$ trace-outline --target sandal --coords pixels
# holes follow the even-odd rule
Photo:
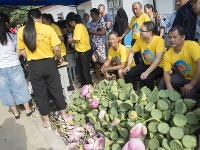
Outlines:
[[[50,130],[51,128],[51,123],[48,121],[45,122],[44,120],[43,124],[44,128],[46,128]]]
[[[32,114],[35,110],[35,108],[31,109],[32,110],[28,113],[26,113],[27,118],[28,117],[32,115]]]
[[[19,113],[16,117],[14,113],[13,114],[15,118],[15,119],[19,119],[20,117],[20,111],[18,111]]]

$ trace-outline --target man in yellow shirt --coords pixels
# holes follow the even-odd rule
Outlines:
[[[110,48],[108,52],[108,58],[104,64],[103,65],[101,69],[101,70],[106,76],[106,78],[109,78],[109,76],[108,72],[112,71],[117,72],[117,76],[122,79],[124,79],[124,75],[123,72],[122,72],[127,63],[128,55],[130,52],[130,50],[128,49],[123,45],[119,43],[118,34],[115,32],[113,31],[109,33],[109,43],[111,47]],[[134,65],[134,62],[132,60],[131,67],[135,66]]]
[[[145,86],[152,90],[154,89],[154,83],[153,81],[161,77],[162,77],[163,69],[162,57],[165,50],[164,40],[160,37],[155,35],[156,31],[155,32],[156,29],[155,24],[151,21],[143,23],[143,24],[140,30],[140,37],[133,46],[128,59],[128,64],[126,68],[123,71],[126,76],[125,77],[127,83],[132,83],[133,85],[133,79],[137,77],[140,77],[141,81],[143,81]],[[136,52],[140,52],[142,55],[142,59],[143,57],[144,64],[139,64],[132,68],[131,67],[130,65],[134,55]]]
[[[198,44],[196,42],[187,40],[186,42],[185,37],[185,30],[180,26],[174,26],[169,32],[169,41],[172,48],[171,48],[165,53],[164,58],[164,76],[159,85],[159,89],[164,89],[166,88],[172,90],[181,88],[183,96],[195,99],[195,95],[200,88],[200,75],[199,77],[200,71],[200,48]],[[170,74],[170,72],[172,69],[176,70],[174,73]]]
[[[139,30],[143,23],[147,21],[151,21],[150,17],[145,13],[142,12],[142,4],[140,2],[136,2],[132,4],[132,9],[134,16],[132,18],[130,23],[128,27],[125,31],[123,35],[120,37],[118,38],[121,40],[128,34],[131,29],[132,29],[132,41],[131,45],[134,45],[135,41],[140,37],[140,32]]]

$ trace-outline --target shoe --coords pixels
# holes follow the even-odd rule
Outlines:
[[[20,110],[19,113],[16,117],[14,114],[13,112],[13,114],[15,118],[15,119],[19,119],[20,117]]]
[[[31,109],[31,112],[27,113],[26,114],[27,117],[31,116],[32,114],[35,110],[36,109]]]

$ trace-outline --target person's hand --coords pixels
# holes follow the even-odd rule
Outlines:
[[[62,62],[64,61],[64,58],[62,56],[61,58],[57,60],[57,61],[59,65],[63,63]]]
[[[193,6],[193,10],[198,16],[200,13],[200,5],[197,5]]]
[[[140,79],[143,80],[144,80],[148,77],[149,73],[148,72],[144,72],[140,75]]]
[[[118,37],[118,38],[120,42],[123,38],[124,37]]]
[[[105,74],[107,72],[105,67],[103,65],[101,68],[101,72]]]
[[[131,68],[132,67],[128,66],[127,67],[123,69],[123,74],[127,74],[127,73]]]
[[[69,38],[68,41],[71,45],[73,43],[73,39],[71,38]]]
[[[190,93],[194,86],[190,83],[186,84],[182,87],[182,92],[183,96],[187,97],[191,94]]]
[[[156,19],[158,24],[160,24],[162,19],[161,15],[157,13],[155,13],[155,17]]]

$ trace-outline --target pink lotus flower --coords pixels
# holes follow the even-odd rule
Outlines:
[[[88,94],[87,92],[86,97],[88,100],[91,96],[91,94],[89,93]]]
[[[121,121],[117,118],[115,118],[113,122],[112,121],[111,126],[117,126],[120,122]]]
[[[134,126],[132,128],[130,132],[130,138],[139,138],[143,136],[141,135],[146,135],[147,134],[147,130],[146,126],[145,126],[141,123],[139,123]]]
[[[136,138],[131,138],[125,145],[122,149],[123,150],[145,150],[145,148],[144,144],[140,139]]]
[[[82,97],[86,96],[89,91],[89,85],[84,85],[81,90],[81,96],[84,96]]]
[[[90,103],[90,107],[94,109],[97,108],[98,108],[99,102],[100,101],[99,98],[94,98]]]
[[[104,110],[100,110],[99,117],[99,119],[103,119],[106,113],[106,111]]]

